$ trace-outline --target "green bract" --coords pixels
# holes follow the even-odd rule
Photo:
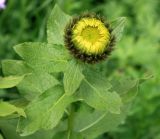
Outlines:
[[[43,137],[49,139],[94,139],[98,136],[113,129],[123,122],[127,114],[127,112],[131,102],[136,95],[140,79],[129,79],[131,78],[115,79],[109,80],[104,74],[100,72],[99,68],[104,69],[107,67],[104,65],[98,65],[90,66],[75,60],[69,53],[64,46],[64,28],[72,17],[66,14],[56,5],[55,6],[48,20],[47,27],[47,42],[42,43],[40,42],[26,42],[15,46],[14,49],[16,53],[20,56],[22,60],[6,60],[2,61],[2,66],[4,77],[0,79],[0,88],[6,88],[17,87],[22,98],[12,102],[15,106],[6,102],[0,102],[0,118],[6,116],[16,113],[20,116],[18,121],[17,132],[22,136],[27,136],[32,134],[33,138],[38,137]],[[114,21],[113,30],[114,35],[115,35],[119,41],[124,27],[125,18],[123,17]],[[13,130],[13,127],[3,121],[0,126],[5,129]],[[17,124],[17,121],[13,120],[13,125]],[[36,131],[43,130],[46,130],[40,133]],[[6,111],[2,111],[2,110],[7,107]],[[16,134],[12,136],[18,138]],[[4,123],[6,127],[3,127]]]

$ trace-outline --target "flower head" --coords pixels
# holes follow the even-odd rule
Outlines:
[[[66,46],[75,57],[85,62],[90,63],[95,63],[104,59],[109,55],[113,48],[115,42],[115,38],[112,34],[112,30],[109,25],[109,24],[104,21],[104,19],[99,16],[95,14],[84,14],[78,17],[74,17],[66,27],[65,36],[65,42]]]
[[[5,7],[5,0],[0,0],[0,9],[4,9]]]

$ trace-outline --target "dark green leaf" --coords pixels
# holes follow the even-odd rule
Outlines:
[[[68,65],[66,71],[64,73],[64,80],[63,78],[65,92],[67,95],[71,95],[78,89],[80,85],[82,80],[83,80],[84,76],[82,73],[82,69],[79,64],[74,61],[71,61]]]
[[[32,72],[32,70],[25,62],[18,60],[3,60],[2,63],[2,67],[3,73],[5,76],[16,75],[22,75],[27,74]]]
[[[18,131],[24,136],[31,134],[38,130],[43,129],[47,129],[45,130],[51,129],[57,125],[62,117],[65,109],[73,100],[73,98],[65,95],[63,89],[59,86],[57,86],[47,91],[32,101],[27,107],[25,111],[27,116],[27,118],[20,118],[20,120],[18,126]]]
[[[119,41],[121,39],[125,25],[126,19],[125,17],[119,17],[119,18],[113,21],[112,24],[113,31],[112,34],[116,37],[116,41]]]
[[[26,117],[24,110],[21,108],[19,108],[7,102],[0,101],[0,117],[2,117],[9,116],[15,113],[18,113],[18,115]]]
[[[28,43],[24,43],[16,46],[14,48],[17,53],[18,54],[32,67],[36,70],[43,72],[59,72],[64,70],[66,66],[67,62],[68,55],[61,50],[62,46],[58,45],[55,45],[43,43],[33,42],[34,43],[29,42]]]
[[[36,72],[34,72],[25,77],[23,81],[18,85],[18,88],[21,94],[23,94],[23,96],[25,96],[28,100],[32,100],[33,99],[37,96],[41,94],[50,88],[55,86],[55,85],[59,84],[59,81],[53,76],[48,73]]]
[[[55,6],[48,20],[47,27],[47,37],[48,43],[57,44],[62,44],[63,46],[64,42],[64,31],[65,27],[69,21],[71,17],[63,12],[59,7],[60,6],[56,5]]]
[[[80,92],[79,92],[82,98],[86,103],[95,108],[99,110],[107,110],[111,112],[112,113],[120,113],[120,108],[122,105],[121,99],[119,95],[115,92],[114,91],[110,91],[111,87],[112,87],[110,83],[104,78],[99,74],[97,74],[93,72],[86,75],[86,79],[85,80],[82,84],[80,88]]]
[[[18,85],[24,78],[24,75],[20,76],[14,76],[2,77],[4,78],[0,77],[0,89],[5,88],[11,88]]]
[[[56,134],[53,138],[54,139],[84,139],[81,134],[74,132],[71,133],[71,134],[67,131],[63,131],[65,132],[60,132]]]
[[[117,80],[119,79],[114,79],[110,82],[112,82],[112,87],[113,85],[112,89],[115,90],[119,95],[120,93],[121,99],[122,97],[123,102],[129,102],[133,100],[137,94],[138,92],[139,80],[137,79],[122,78],[120,78],[122,79]]]
[[[123,107],[121,110],[122,111],[121,114],[112,114],[108,112],[103,111],[99,111],[95,110],[94,111],[87,107],[83,105],[82,105],[79,111],[75,114],[74,129],[75,131],[80,133],[83,134],[84,137],[88,139],[93,139],[102,134],[105,132],[106,132],[110,131],[114,129],[120,124],[124,121],[125,118],[128,111],[128,109]]]
[[[19,135],[16,131],[17,121],[17,119],[14,119],[10,120],[1,120],[0,123],[0,128],[5,138],[6,139],[52,139],[53,134],[54,132],[53,130],[47,131],[42,131],[41,129],[41,131],[29,136],[23,137]]]

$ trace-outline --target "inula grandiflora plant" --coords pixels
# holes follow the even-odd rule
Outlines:
[[[2,61],[2,68],[4,76],[0,78],[0,89],[16,87],[19,92],[19,97],[10,101],[2,100],[0,102],[0,117],[3,121],[4,125],[10,125],[5,127],[6,130],[2,130],[0,135],[5,139],[33,139],[94,139],[114,129],[120,124],[124,123],[129,108],[134,97],[136,96],[139,84],[145,79],[149,77],[148,76],[138,79],[129,78],[124,75],[117,78],[109,78],[102,71],[106,70],[106,64],[112,51],[118,47],[118,41],[120,40],[124,26],[125,18],[121,17],[113,21],[107,19],[94,13],[84,13],[78,16],[72,17],[66,14],[56,5],[55,6],[47,22],[47,42],[26,42],[15,46],[14,49],[17,54],[21,57],[21,60],[6,60]],[[14,132],[11,134],[6,134],[9,130]],[[15,91],[14,89],[10,91]]]

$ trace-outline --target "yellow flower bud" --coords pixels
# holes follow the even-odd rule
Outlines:
[[[85,62],[90,63],[95,63],[104,59],[108,56],[113,48],[114,42],[115,42],[115,38],[112,34],[112,29],[110,28],[108,23],[104,23],[106,22],[100,17],[94,14],[84,14],[81,16],[73,18],[70,22],[66,27],[65,36],[65,44],[66,46],[75,57]]]

